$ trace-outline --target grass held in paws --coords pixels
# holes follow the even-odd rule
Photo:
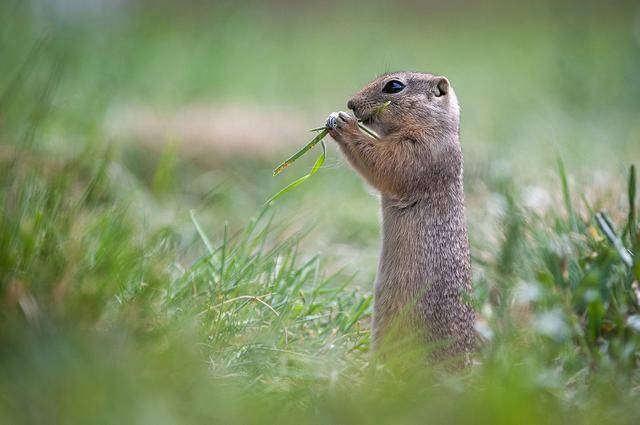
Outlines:
[[[267,201],[268,205],[285,193],[299,185],[316,173],[323,164],[326,157],[326,146],[323,139],[325,138],[329,130],[328,124],[331,119],[335,119],[332,113],[327,120],[327,124],[323,126],[311,129],[310,131],[319,133],[315,137],[295,153],[279,165],[273,171],[273,176],[277,176],[294,162],[309,151],[320,142],[322,148],[322,152],[314,164],[310,172],[289,184],[274,195]],[[372,130],[367,127],[358,120],[358,125],[361,130],[372,138],[379,139],[379,136]],[[386,101],[376,108],[375,114],[380,114],[392,102]]]

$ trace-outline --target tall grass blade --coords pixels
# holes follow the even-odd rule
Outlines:
[[[275,168],[273,172],[273,176],[276,176],[312,148],[325,137],[328,133],[328,129],[324,127],[324,129],[302,148],[287,159],[281,164]]]
[[[224,276],[226,256],[227,253],[226,250],[229,241],[228,236],[228,223],[225,222],[224,228],[223,239],[221,247],[221,256],[220,261],[219,276],[220,286],[222,287]]]
[[[357,321],[361,319],[361,318],[372,303],[373,297],[370,295],[361,300],[359,304],[356,308],[348,323],[347,321],[343,328],[343,332],[347,332]]]
[[[563,196],[571,227],[574,232],[578,231],[577,221],[576,218],[571,199],[570,191],[567,177],[564,164],[561,158],[558,158],[558,169],[561,180],[562,186]]]
[[[324,142],[322,142],[322,152],[314,164],[310,172],[291,183],[271,197],[266,203],[268,205],[272,203],[281,196],[288,192],[294,188],[301,184],[317,172],[320,167],[324,164],[326,157],[326,146]]]
[[[609,241],[614,247],[620,256],[623,262],[630,268],[633,266],[633,260],[631,255],[628,251],[624,245],[622,241],[617,235],[609,219],[603,212],[596,213],[595,219],[600,229]]]
[[[191,219],[194,224],[195,228],[206,247],[210,255],[213,255],[215,251],[211,242],[203,230],[195,215],[195,210],[191,209],[190,212]]]
[[[358,122],[358,126],[360,129],[362,131],[371,137],[377,140],[381,139],[380,138],[380,137],[377,133],[360,122]]]
[[[634,252],[638,251],[637,250],[638,238],[637,230],[636,211],[635,205],[636,187],[636,175],[635,166],[631,164],[630,170],[628,188],[629,211],[628,218],[628,224],[629,240],[631,241],[631,245]]]

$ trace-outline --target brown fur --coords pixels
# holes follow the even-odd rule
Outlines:
[[[396,72],[382,75],[367,85],[347,103],[355,115],[382,137],[377,141],[359,130],[356,119],[344,113],[339,114],[335,127],[329,131],[348,161],[381,195],[383,244],[375,289],[373,340],[376,347],[388,342],[384,337],[393,333],[390,329],[403,317],[399,329],[408,330],[427,342],[445,341],[447,348],[435,350],[436,357],[466,356],[475,346],[474,311],[462,298],[471,291],[471,272],[468,239],[465,217],[462,173],[463,161],[459,138],[459,108],[456,96],[447,79],[429,74],[409,72]],[[381,92],[384,85],[393,78],[407,85],[401,92],[393,94]],[[389,100],[391,104],[375,117],[375,107]]]

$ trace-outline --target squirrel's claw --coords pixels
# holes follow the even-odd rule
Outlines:
[[[326,123],[326,127],[329,129],[336,129],[337,125],[338,117],[339,116],[338,112],[332,112],[327,118]]]
[[[328,117],[326,121],[326,127],[329,129],[334,130],[338,129],[339,130],[346,128],[349,124],[349,122],[355,119],[345,112],[341,111],[337,112],[332,112]]]

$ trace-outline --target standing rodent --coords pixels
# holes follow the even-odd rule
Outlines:
[[[475,311],[463,298],[471,292],[471,270],[463,191],[463,159],[459,139],[459,108],[456,95],[447,78],[424,73],[408,72],[392,72],[376,78],[348,101],[347,105],[361,121],[381,135],[379,141],[360,131],[356,118],[344,112],[333,112],[326,121],[329,133],[337,143],[350,164],[381,194],[383,243],[375,290],[373,340],[375,348],[388,343],[385,337],[409,332],[415,338],[429,343],[444,342],[445,347],[436,349],[432,354],[437,358],[461,356],[467,364],[475,343]],[[378,107],[388,101],[389,105],[381,111]]]

